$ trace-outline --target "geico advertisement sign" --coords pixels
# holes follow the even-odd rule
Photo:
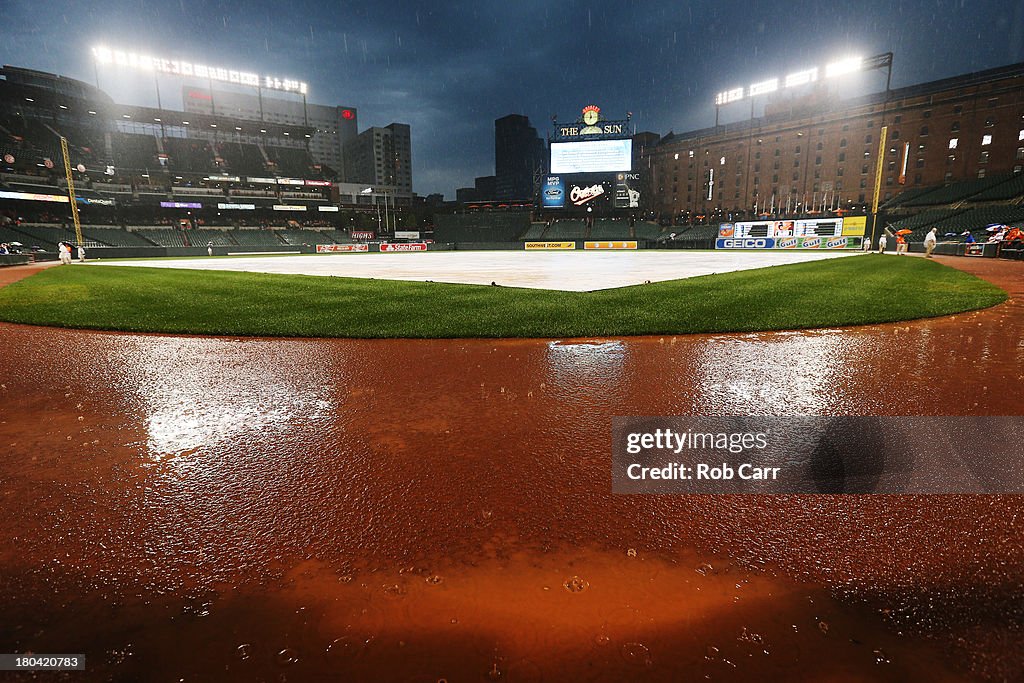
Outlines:
[[[355,252],[368,252],[368,245],[364,244],[331,244],[327,245],[321,244],[317,244],[316,249],[317,253]]]
[[[570,241],[568,242],[526,242],[524,246],[526,250],[574,250],[576,247],[575,242]]]
[[[716,241],[716,249],[771,249],[775,247],[775,238],[719,238]]]
[[[399,243],[397,244],[383,243],[379,245],[381,252],[406,252],[427,251],[427,243]]]

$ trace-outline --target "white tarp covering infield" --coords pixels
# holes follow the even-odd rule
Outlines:
[[[280,256],[193,257],[169,260],[145,260],[94,262],[102,265],[254,272],[490,285],[572,291],[590,291],[742,270],[852,256],[860,251],[724,251],[640,250],[605,252],[592,251],[540,252],[512,251],[447,251],[404,253],[339,254]]]

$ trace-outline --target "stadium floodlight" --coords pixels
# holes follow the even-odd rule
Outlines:
[[[860,70],[862,65],[862,58],[858,57],[852,57],[827,65],[825,74],[827,78],[841,75],[855,71]]]
[[[779,80],[776,78],[759,82],[751,85],[748,90],[748,95],[751,97],[776,91],[778,87]]]
[[[805,70],[796,72],[789,75],[784,79],[785,87],[793,87],[802,85],[816,81],[818,77],[818,69],[815,68]]]
[[[743,98],[744,92],[744,88],[736,88],[721,92],[716,97],[716,105],[723,105],[737,101]]]
[[[110,64],[145,71],[184,77],[192,77],[252,87],[297,93],[305,96],[308,91],[307,83],[291,79],[283,79],[273,76],[263,75],[253,72],[228,69],[180,60],[174,60],[99,46],[94,46],[91,51],[98,64]]]

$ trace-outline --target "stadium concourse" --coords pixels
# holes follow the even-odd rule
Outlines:
[[[591,291],[728,272],[851,256],[861,252],[837,251],[728,251],[702,252],[667,250],[632,251],[614,252],[528,252],[522,251],[428,252],[416,254],[383,254],[299,255],[283,257],[244,256],[212,259],[206,258],[93,262],[104,265],[196,269],[439,282],[577,291]]]

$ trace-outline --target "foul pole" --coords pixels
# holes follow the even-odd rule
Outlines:
[[[883,126],[881,129],[873,195],[871,215],[872,215],[872,222],[871,245],[875,243],[877,228],[877,217],[880,191],[882,182],[887,140],[887,126]]]
[[[78,247],[83,247],[83,240],[78,210],[68,146],[66,138],[62,136],[60,139],[68,190],[68,194]]]

